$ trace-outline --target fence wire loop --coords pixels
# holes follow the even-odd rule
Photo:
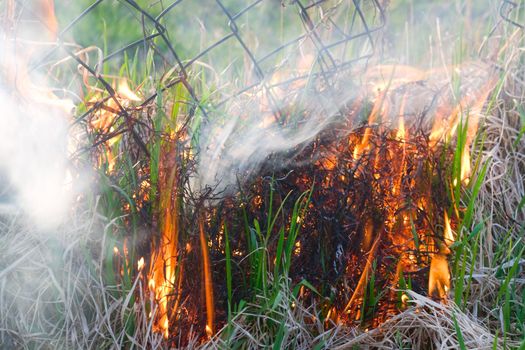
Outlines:
[[[514,11],[519,11],[523,8],[525,4],[524,3],[520,3],[513,1],[507,0],[503,0],[500,7],[499,12],[502,19],[507,22],[512,24],[517,27],[521,29],[525,29],[525,25],[521,23],[519,23],[514,19],[510,17],[516,12]]]

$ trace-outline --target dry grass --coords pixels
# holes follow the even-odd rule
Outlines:
[[[88,246],[95,252],[102,249],[104,228],[100,223],[101,219],[87,213],[64,226],[55,234],[45,233],[21,224],[21,217],[3,218],[1,229],[2,239],[0,247],[2,271],[0,275],[0,312],[3,316],[0,321],[1,343],[3,347],[30,348],[81,348],[85,349],[116,348],[133,345],[137,348],[162,348],[161,337],[151,332],[151,324],[147,319],[145,310],[137,309],[138,323],[133,335],[129,337],[123,329],[123,315],[132,311],[126,297],[114,298],[111,288],[103,285],[100,275],[100,262],[89,259]],[[257,309],[257,305],[252,305],[233,319],[229,343],[243,343],[242,348],[257,349],[272,343],[272,335],[267,332],[268,322],[284,323],[286,332],[281,348],[309,349],[320,343],[325,348],[339,349],[356,348],[392,349],[396,348],[433,349],[458,349],[459,345],[454,326],[453,314],[457,320],[467,348],[490,349],[494,341],[494,335],[476,321],[476,317],[463,313],[451,305],[440,304],[415,293],[409,293],[414,305],[403,313],[395,316],[378,328],[365,332],[341,326],[325,331],[323,325],[315,320],[314,305],[306,309],[299,304],[291,308],[292,294],[284,295],[272,315],[248,311]],[[224,348],[229,344],[219,336],[204,344],[203,348]]]
[[[324,349],[459,349],[460,345],[455,326],[454,317],[462,335],[463,341],[467,349],[492,349],[495,343],[500,346],[501,341],[488,329],[476,321],[476,318],[461,311],[451,303],[445,304],[439,303],[419,294],[408,291],[411,306],[404,312],[394,316],[377,328],[365,331],[346,326],[338,325],[326,330],[321,322],[316,321],[314,307],[305,308],[299,305],[291,308],[291,298],[283,298],[279,306],[280,312],[273,317],[248,311],[238,314],[231,322],[231,335],[228,341],[216,336],[201,347],[205,349],[219,349],[230,348],[230,344],[242,344],[242,349],[258,349],[272,346],[273,336],[267,332],[268,322],[284,323],[286,331],[280,348],[309,349],[317,348]]]
[[[492,106],[485,117],[484,125],[480,135],[482,146],[477,152],[479,164],[489,163],[484,183],[475,202],[475,221],[485,223],[485,228],[481,236],[478,257],[469,267],[472,272],[473,280],[469,299],[467,303],[472,316],[494,332],[495,329],[503,329],[502,308],[494,304],[497,296],[503,286],[505,275],[501,276],[501,267],[506,271],[513,265],[515,258],[514,254],[519,250],[519,245],[523,245],[523,237],[525,217],[525,207],[522,202],[525,197],[525,139],[521,135],[525,127],[525,110],[522,106],[525,102],[525,82],[522,78],[523,42],[523,34],[516,30],[509,38],[507,49],[503,58],[501,91],[493,101]],[[518,262],[521,267],[517,275],[513,278],[514,288],[522,293],[525,291],[525,259]],[[524,335],[514,334],[518,339]],[[520,305],[521,301],[515,300],[516,305]]]
[[[53,232],[43,232],[34,227],[26,225],[22,216],[10,214],[2,217],[0,221],[0,320],[0,348],[85,349],[122,348],[124,344],[135,342],[149,348],[158,348],[161,340],[159,336],[148,331],[148,321],[144,319],[135,330],[135,336],[127,336],[123,326],[124,316],[134,311],[127,297],[118,292],[118,288],[108,286],[103,283],[101,273],[101,262],[97,260],[104,243],[104,231],[111,229],[111,224],[102,225],[106,221],[89,211],[75,216]]]
[[[256,312],[258,305],[251,305],[233,318],[230,326],[201,347],[206,348],[226,348],[233,343],[242,344],[241,348],[255,349],[271,345],[273,335],[267,332],[269,324],[284,324],[283,348],[309,349],[317,346],[334,349],[456,349],[460,346],[454,323],[455,316],[467,349],[491,349],[495,343],[502,345],[502,339],[496,339],[495,329],[501,328],[500,309],[493,304],[503,280],[495,274],[498,267],[493,259],[495,252],[507,241],[509,231],[516,242],[519,238],[521,224],[525,217],[525,211],[516,209],[525,192],[525,149],[523,140],[517,142],[521,125],[518,107],[524,99],[525,88],[515,78],[509,68],[502,96],[494,103],[497,107],[487,116],[484,127],[485,137],[482,152],[478,153],[482,162],[490,161],[485,183],[476,203],[476,216],[478,221],[484,220],[486,224],[479,259],[468,269],[473,269],[473,282],[466,313],[451,304],[441,304],[409,291],[413,306],[404,312],[393,317],[379,327],[366,332],[338,325],[328,330],[315,317],[315,306],[304,307],[297,302],[295,308],[291,307],[292,294],[283,295],[275,312],[268,314]],[[22,215],[5,214],[0,221],[0,346],[7,348],[78,348],[89,349],[129,347],[155,349],[164,347],[161,336],[152,332],[152,324],[142,303],[131,304],[131,296],[145,290],[137,279],[131,292],[124,294],[117,287],[109,287],[102,282],[100,254],[103,249],[105,233],[115,225],[91,211],[71,215],[68,221],[54,232],[42,232],[24,223]],[[126,315],[135,315],[135,328],[130,332],[124,330]],[[515,282],[525,286],[525,279],[522,274]],[[507,346],[518,346],[507,340]]]
[[[421,295],[408,291],[413,306],[404,312],[393,317],[377,328],[361,334],[354,338],[346,341],[342,339],[336,342],[339,344],[332,349],[346,349],[350,348],[369,349],[460,349],[461,345],[456,331],[454,319],[455,318],[461,331],[464,343],[467,349],[491,349],[494,343],[494,336],[491,331],[480,325],[472,315],[466,314],[451,304],[441,304]]]

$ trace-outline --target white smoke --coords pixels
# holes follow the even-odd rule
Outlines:
[[[339,111],[358,96],[377,95],[368,84],[371,80],[387,88],[392,77],[402,81],[407,72],[422,72],[423,85],[414,84],[410,87],[413,98],[404,109],[408,123],[420,122],[419,116],[435,117],[435,97],[445,92],[441,98],[454,103],[454,99],[460,99],[471,90],[481,90],[490,77],[489,69],[485,66],[476,67],[473,76],[469,70],[460,74],[460,96],[453,95],[450,69],[462,40],[468,40],[476,31],[463,34],[458,28],[472,13],[462,8],[456,8],[430,2],[423,2],[412,7],[413,17],[407,17],[406,7],[392,5],[392,11],[405,11],[405,14],[396,14],[397,18],[405,18],[406,24],[394,23],[373,37],[371,41],[350,42],[351,50],[346,47],[333,55],[341,59],[347,55],[354,57],[363,57],[374,54],[371,60],[362,60],[344,74],[339,74],[329,77],[333,88],[328,88],[322,75],[311,74],[311,78],[276,87],[277,83],[312,73],[318,73],[322,54],[309,36],[295,47],[288,50],[285,58],[263,77],[263,84],[229,100],[219,111],[215,111],[197,128],[198,150],[198,177],[192,185],[197,189],[208,187],[214,189],[215,193],[229,192],[235,189],[238,182],[253,174],[272,154],[292,151],[313,138],[332,124]],[[389,123],[396,127],[404,91],[388,96],[393,112],[383,116],[387,119],[376,122]],[[219,79],[216,84],[232,96],[235,83],[242,80],[226,76]],[[410,64],[411,70],[395,69],[390,73],[366,69],[386,63],[391,67]],[[259,53],[260,57],[275,38],[271,36],[261,36],[258,42],[259,47],[266,48]],[[320,24],[315,30],[326,30],[323,35],[324,41],[330,34],[331,27]],[[377,52],[371,48],[373,41],[377,47],[391,47],[390,51]],[[430,132],[434,119],[427,119],[423,128]],[[373,17],[368,24],[371,28],[377,25],[378,17]],[[280,112],[284,122],[275,121],[276,110]],[[336,14],[344,13],[345,8],[337,8]],[[254,67],[249,65],[245,72],[250,72]],[[407,82],[420,80],[407,77]],[[263,13],[259,22],[264,23]]]
[[[28,61],[36,52],[32,43],[5,33],[0,33],[0,180],[0,205],[20,208],[32,222],[42,228],[50,228],[60,223],[69,206],[72,194],[67,189],[66,177],[67,163],[68,129],[69,119],[73,106],[71,101],[59,99],[52,93],[43,76],[28,71]]]
[[[288,112],[295,114],[291,117],[283,114],[279,116],[268,111],[261,111],[260,98],[248,99],[248,101],[237,100],[229,106],[227,117],[219,122],[215,121],[204,126],[201,131],[204,136],[201,140],[199,158],[199,186],[213,188],[216,193],[233,191],[239,180],[254,173],[271,154],[292,150],[312,139],[320,132],[330,125],[342,105],[356,95],[356,89],[350,89],[339,94],[332,91],[321,92],[313,90],[301,89],[298,96],[294,96],[292,104],[294,108]],[[280,101],[278,108],[286,109],[286,102]]]

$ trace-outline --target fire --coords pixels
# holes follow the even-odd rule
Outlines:
[[[442,254],[434,254],[432,258],[430,266],[429,279],[429,286],[428,284],[429,295],[441,299],[445,299],[447,296],[450,289],[450,275],[447,256]]]
[[[215,318],[215,307],[212,270],[212,263],[210,255],[210,242],[206,232],[206,226],[205,215],[198,219],[196,240],[181,241],[181,235],[186,234],[181,223],[181,193],[179,172],[182,157],[192,157],[189,153],[179,147],[178,141],[183,135],[175,133],[162,149],[159,169],[159,178],[157,186],[159,201],[156,205],[158,215],[160,235],[152,247],[152,255],[148,275],[148,288],[152,297],[152,306],[157,307],[153,322],[154,331],[162,333],[165,339],[169,339],[186,327],[193,327],[200,318],[199,311],[202,307],[198,299],[199,293],[191,293],[186,296],[187,282],[195,289],[195,283],[200,283],[203,292],[204,306],[206,320],[202,327],[201,332],[211,337],[215,332],[216,323]],[[202,276],[201,280],[195,278],[189,271],[194,272],[201,268]],[[195,264],[186,266],[188,259],[196,259]],[[194,303],[190,307],[186,303]]]
[[[137,267],[138,271],[142,271],[144,267],[145,264],[144,257],[141,257],[138,262],[137,265]]]
[[[294,254],[297,256],[301,254],[301,242],[299,241],[298,240],[295,244],[294,250]]]
[[[406,134],[404,119],[405,118],[401,115],[399,118],[399,124],[396,136],[397,139],[402,142],[405,142]]]
[[[119,83],[119,86],[117,91],[118,95],[122,100],[124,102],[131,101],[140,102],[142,99],[135,93],[137,92],[132,91],[129,86],[127,80],[123,79],[121,79]],[[127,104],[129,103],[125,103],[123,104]]]
[[[44,31],[48,31],[48,36],[50,40],[56,40],[58,29],[58,25],[57,20],[55,15],[54,0],[40,0],[36,2],[35,7],[32,12],[39,15],[41,22],[44,27]]]
[[[65,118],[70,116],[75,104],[70,100],[57,97],[50,86],[42,86],[40,77],[34,76],[29,69],[31,60],[38,56],[46,45],[55,40],[58,28],[53,0],[36,0],[31,5],[11,0],[7,0],[6,5],[6,12],[5,21],[7,26],[2,28],[2,35],[0,39],[2,47],[9,54],[3,53],[2,58],[2,70],[1,74],[2,82],[11,88],[14,93],[19,96],[25,106],[35,106],[46,110],[51,109],[52,113],[61,115]]]
[[[323,172],[321,189],[327,191],[351,183],[364,184],[366,196],[361,203],[351,203],[355,198],[345,198],[336,193],[336,199],[329,198],[327,207],[338,201],[347,203],[353,214],[363,214],[355,218],[361,227],[338,225],[355,231],[360,240],[357,252],[343,268],[336,267],[336,261],[351,256],[351,249],[336,249],[333,269],[345,277],[335,298],[344,299],[343,307],[330,306],[326,319],[359,318],[366,313],[364,306],[368,285],[379,257],[385,260],[377,271],[391,281],[390,287],[398,288],[403,274],[415,275],[428,266],[428,294],[438,299],[446,299],[451,287],[448,259],[455,240],[451,222],[446,210],[443,215],[443,229],[438,238],[431,235],[431,224],[422,213],[434,213],[444,208],[435,208],[432,200],[429,180],[424,172],[429,165],[428,152],[436,150],[443,141],[451,141],[458,135],[463,119],[468,119],[467,139],[461,153],[460,182],[467,186],[471,175],[471,143],[477,131],[479,115],[496,81],[494,77],[479,73],[490,72],[489,68],[463,66],[428,71],[408,66],[374,66],[366,72],[367,92],[356,101],[370,101],[373,105],[366,125],[348,135],[343,148],[328,149],[314,165]],[[189,238],[183,227],[182,193],[184,189],[179,180],[183,165],[181,160],[191,157],[178,148],[176,131],[169,136],[163,150],[158,183],[142,182],[145,191],[155,185],[159,199],[154,205],[159,236],[148,259],[142,257],[135,263],[142,278],[147,278],[147,288],[151,297],[153,329],[167,339],[174,335],[178,325],[187,318],[191,321],[198,319],[198,310],[205,309],[205,324],[200,325],[200,331],[211,337],[215,334],[220,313],[216,314],[214,292],[211,232],[207,232],[206,214],[198,215],[194,223],[194,236]],[[95,90],[88,104],[93,105],[105,100],[102,107],[92,114],[88,125],[93,132],[112,136],[102,142],[98,163],[107,165],[107,173],[113,174],[117,165],[119,143],[122,139],[118,131],[122,109],[134,108],[142,99],[140,88],[132,89],[126,78],[113,81],[116,94],[110,98]],[[261,128],[269,128],[277,122],[271,106],[272,95],[280,100],[304,88],[308,80],[298,80],[285,87],[275,88],[256,94],[261,114]],[[197,260],[202,273],[200,283],[205,306],[185,305],[184,290],[196,285],[184,285],[185,275],[192,275],[183,261],[188,257]],[[296,68],[274,74],[269,80],[269,86],[312,71],[316,59],[315,55],[303,54]],[[36,10],[48,31],[50,40],[56,40],[58,30],[52,0],[38,0]],[[454,70],[465,77],[458,99],[441,91],[448,91],[445,70]],[[49,91],[39,91],[32,97],[54,108],[69,110],[73,104],[58,99]],[[298,258],[312,250],[307,241],[298,240],[293,246],[294,257]],[[35,91],[21,73],[16,78],[20,91]],[[416,119],[423,114],[430,116],[423,123],[424,137],[417,133]],[[232,256],[242,259],[247,257],[246,251],[235,247]],[[256,208],[264,208],[263,196],[257,195],[252,201]],[[126,246],[122,247],[122,253],[116,245],[112,250],[116,256],[128,256]],[[296,224],[306,226],[311,223],[307,217],[298,215]],[[410,298],[403,292],[400,298],[405,307]],[[381,249],[386,249],[388,257],[380,257]],[[421,86],[428,88],[419,96]],[[353,171],[337,173],[342,168]],[[303,186],[309,180],[299,179]],[[390,256],[399,258],[394,263]]]
[[[204,231],[204,225],[201,220],[199,223],[199,235],[202,255],[204,278],[205,297],[206,303],[206,314],[207,318],[206,327],[206,332],[209,336],[213,335],[214,331],[214,308],[213,285],[211,273],[211,265],[208,250],[208,246]]]
[[[460,170],[460,180],[464,183],[462,184],[468,185],[470,177],[471,172],[470,159],[470,154],[469,145],[465,145],[465,146],[462,152]]]
[[[416,118],[426,110],[427,116],[434,119],[429,129],[428,146],[427,152],[435,152],[442,141],[451,141],[457,134],[462,118],[468,118],[467,139],[461,154],[460,181],[467,186],[471,174],[470,161],[470,145],[477,130],[479,116],[484,104],[495,85],[495,80],[489,69],[477,70],[477,64],[471,66],[454,67],[459,73],[468,74],[460,90],[461,98],[459,103],[455,102],[455,96],[449,96],[445,93],[431,95],[420,88],[426,84],[433,86],[447,86],[446,72],[437,70],[427,72],[404,66],[382,66],[373,68],[366,74],[370,82],[368,93],[374,103],[367,124],[357,142],[354,135],[350,135],[349,145],[353,146],[353,159],[360,173],[368,172],[371,168],[364,168],[360,165],[361,159],[369,163],[373,160],[373,174],[377,184],[373,191],[381,192],[384,197],[383,206],[388,209],[385,214],[383,225],[387,240],[397,247],[400,258],[392,282],[395,286],[398,282],[398,277],[404,273],[417,270],[424,265],[429,265],[428,287],[429,295],[443,300],[450,289],[450,274],[448,264],[449,248],[454,241],[449,217],[445,211],[444,218],[444,230],[442,238],[435,239],[424,233],[425,227],[414,227],[411,217],[415,215],[405,201],[407,197],[416,202],[417,209],[424,212],[432,212],[431,199],[425,190],[418,194],[424,187],[424,179],[417,179],[413,182],[406,182],[410,171],[425,152],[412,146],[416,140],[408,131],[415,128],[415,121],[409,118]],[[377,247],[383,233],[375,231],[374,226],[368,221],[364,227],[360,250],[367,255],[361,275],[344,311],[355,315],[362,312],[357,305],[364,296],[366,284],[369,278],[372,261],[378,253]],[[387,142],[387,152],[392,154],[390,162],[384,163],[384,152],[376,144],[374,132],[385,132],[381,123],[392,129],[393,138],[401,143],[399,147]],[[389,188],[381,185],[382,178],[389,173],[394,173]],[[413,254],[406,254],[406,250],[419,250],[417,259]],[[417,246],[413,243],[415,233],[419,236]],[[420,255],[426,251],[428,255],[425,259]],[[438,103],[429,102],[430,97]],[[326,159],[321,165],[333,156],[329,155]],[[393,125],[393,120],[397,120],[397,125]],[[422,96],[413,95],[421,92]]]
[[[446,210],[444,213],[444,238],[445,244],[449,247],[453,244],[455,240],[453,235],[449,219]]]
[[[451,221],[442,207],[449,199],[437,163],[443,151],[449,167],[455,145],[463,146],[459,181],[466,186],[471,175],[470,160],[470,148],[477,130],[482,108],[495,85],[494,75],[491,69],[479,63],[470,62],[460,66],[426,71],[406,66],[380,66],[371,68],[367,73],[367,92],[356,99],[349,109],[354,115],[365,109],[365,101],[372,102],[367,122],[356,129],[355,125],[343,125],[338,128],[352,130],[345,135],[347,142],[329,140],[317,139],[315,147],[321,156],[315,159],[317,186],[318,191],[313,196],[314,211],[330,220],[342,210],[358,222],[338,222],[339,227],[351,227],[350,240],[359,240],[358,253],[338,248],[335,257],[334,270],[338,269],[337,260],[346,259],[344,286],[338,292],[338,300],[344,299],[344,308],[330,307],[326,309],[327,318],[334,320],[352,320],[367,316],[365,299],[373,273],[380,275],[382,287],[399,288],[402,280],[409,278],[423,279],[428,286],[428,295],[445,300],[451,287],[448,260],[454,240]],[[286,189],[305,191],[312,182],[311,169],[299,167],[298,173],[292,181],[296,184]],[[393,291],[389,300],[381,300],[386,314],[392,312],[391,301],[397,299],[405,307],[409,299],[406,294],[398,296]],[[306,217],[301,222],[316,233],[325,229],[323,221]],[[305,238],[296,244],[298,258],[314,249]],[[454,69],[460,77],[459,91],[453,91],[449,77]],[[437,235],[434,218],[444,214],[442,231]],[[252,198],[258,198],[256,208],[262,208],[261,193],[257,192]],[[395,264],[385,262],[385,256],[398,258]],[[436,179],[442,183],[443,189],[439,191],[432,182]],[[336,207],[345,205],[340,196],[346,196],[346,207]]]
[[[287,190],[299,192],[307,190],[313,182],[312,166],[318,182],[310,208],[320,214],[314,220],[308,215],[297,216],[297,224],[314,232],[311,237],[321,234],[330,219],[337,223],[337,234],[343,232],[359,243],[356,249],[338,246],[327,266],[343,278],[337,285],[334,304],[326,306],[326,319],[344,322],[369,317],[366,299],[370,292],[372,279],[391,292],[377,303],[381,314],[371,322],[380,322],[397,310],[408,306],[408,294],[396,292],[405,280],[413,279],[428,287],[428,294],[437,299],[446,299],[451,287],[448,261],[454,239],[451,220],[442,206],[448,199],[445,190],[436,189],[433,181],[438,177],[437,161],[442,151],[448,158],[450,149],[444,143],[455,145],[463,118],[468,118],[468,128],[461,158],[461,184],[467,184],[470,177],[470,147],[476,131],[479,115],[492,87],[492,77],[466,67],[460,72],[473,72],[479,77],[461,87],[458,100],[447,88],[446,72],[436,70],[426,71],[404,66],[381,66],[368,71],[368,91],[353,104],[352,113],[363,110],[364,100],[372,103],[366,124],[359,127],[343,122],[341,137],[324,142],[321,135],[312,148],[319,151],[310,167],[285,174]],[[148,275],[148,286],[156,311],[152,313],[154,330],[169,339],[184,329],[183,323],[198,324],[201,336],[213,337],[224,315],[216,310],[222,301],[215,299],[215,286],[220,292],[223,281],[213,280],[215,254],[224,254],[224,229],[214,230],[213,215],[223,209],[209,208],[196,212],[189,237],[183,228],[181,207],[183,187],[178,181],[182,166],[179,162],[190,157],[177,141],[179,131],[173,133],[163,149],[158,184],[159,203],[156,207],[160,236],[153,246]],[[265,196],[259,184],[254,184],[253,191],[241,205],[255,213],[266,210]],[[292,247],[293,259],[302,259],[319,247],[307,239],[300,238]],[[231,247],[231,257],[241,264],[251,255],[242,245]],[[135,101],[140,97],[122,82],[119,88],[119,98]],[[100,127],[110,127],[114,122],[115,114],[108,113],[99,120]],[[264,114],[262,129],[276,122]],[[435,227],[434,217],[443,217],[442,231]],[[260,108],[270,114],[267,98],[255,96],[264,100]],[[196,296],[188,291],[198,285],[202,292]],[[297,268],[301,277],[309,279],[308,272]],[[486,81],[489,86],[478,89],[478,80]],[[196,278],[189,272],[200,268],[200,278]],[[142,258],[137,265],[140,272],[145,264]]]
[[[205,328],[206,334],[209,336],[207,337],[211,337],[213,334],[214,333],[212,328],[211,328],[208,323]]]
[[[121,108],[131,108],[134,102],[142,101],[136,91],[131,90],[126,79],[119,79],[115,97],[106,99],[102,107],[97,109],[92,115],[89,124],[92,131],[98,133],[105,135],[115,135],[101,142],[101,148],[104,150],[99,154],[98,161],[99,166],[106,165],[108,174],[112,174],[115,169],[117,158],[116,154],[118,145],[122,138],[119,132],[117,134],[117,126],[118,118],[121,112]],[[95,90],[95,92],[88,103],[88,106],[97,104],[103,97],[100,92]],[[92,89],[88,84],[88,89]]]
[[[154,330],[162,333],[166,339],[169,337],[170,321],[170,302],[173,298],[171,296],[176,295],[172,309],[176,310],[180,299],[180,284],[177,283],[177,278],[180,282],[183,269],[177,263],[179,255],[178,246],[179,238],[179,217],[177,199],[177,190],[176,175],[178,168],[173,160],[163,171],[159,184],[160,203],[159,203],[161,226],[160,224],[161,234],[159,245],[154,247],[154,253],[151,260],[150,271],[148,275],[149,280],[148,285],[151,292],[158,307],[158,318],[154,323]]]
[[[440,242],[439,251],[433,255],[430,266],[428,290],[431,296],[441,299],[446,299],[448,292],[450,289],[450,273],[448,265],[448,255],[451,253],[449,247],[455,242],[448,215],[445,210],[444,217],[444,227],[443,242]]]

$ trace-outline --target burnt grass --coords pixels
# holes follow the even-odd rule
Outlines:
[[[233,304],[243,300],[252,302],[260,291],[253,288],[249,280],[255,273],[248,241],[254,237],[254,221],[258,222],[264,232],[269,212],[275,212],[282,206],[266,246],[269,264],[274,263],[280,228],[289,229],[295,203],[303,193],[311,191],[310,200],[305,217],[300,217],[300,231],[292,259],[289,277],[292,287],[305,279],[314,286],[321,296],[304,287],[299,298],[306,305],[317,304],[320,317],[365,326],[376,326],[388,317],[404,308],[399,295],[394,289],[408,286],[418,293],[427,294],[430,254],[437,252],[443,241],[442,231],[443,213],[450,201],[446,187],[447,166],[452,153],[445,147],[431,148],[426,134],[416,130],[408,130],[409,137],[404,142],[397,138],[395,130],[381,125],[351,128],[348,120],[342,120],[320,134],[311,142],[285,154],[275,154],[268,159],[256,175],[243,182],[236,193],[212,201],[213,205],[204,205],[202,198],[191,218],[186,222],[191,231],[196,230],[195,219],[205,217],[205,228],[210,240],[216,314],[219,325],[227,321],[227,295],[224,226],[228,232],[232,263]],[[182,252],[186,272],[182,298],[193,315],[179,325],[183,330],[200,323],[203,330],[206,322],[201,260],[198,249]],[[368,131],[370,146],[355,159],[354,151]],[[363,273],[367,273],[366,287],[358,293],[352,305],[347,304],[358,287],[359,280]],[[185,236],[195,248],[198,244],[198,233]],[[367,259],[373,260],[370,269],[366,271]]]

